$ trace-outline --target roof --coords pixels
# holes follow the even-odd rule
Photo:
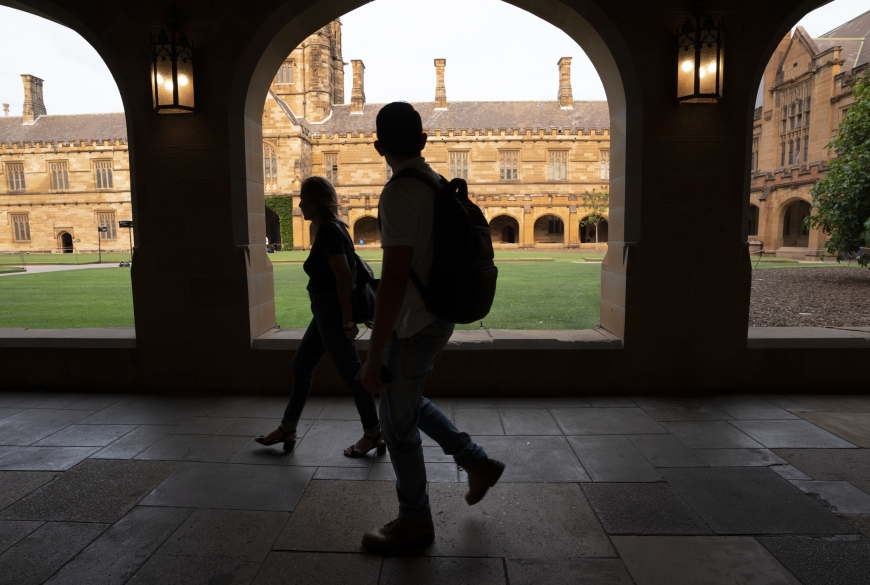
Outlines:
[[[118,140],[126,141],[128,137],[124,113],[106,113],[102,114],[56,115],[41,115],[33,124],[22,124],[22,117],[0,117],[0,143],[71,142],[83,140]]]
[[[593,129],[600,130],[609,129],[610,121],[609,109],[606,101],[574,101],[574,109],[561,109],[557,101],[505,101],[501,102],[448,102],[448,109],[436,109],[434,102],[414,103],[410,104],[421,114],[424,130],[431,131],[437,129],[514,129],[518,128],[527,129]],[[365,104],[363,114],[351,113],[349,105],[333,105],[331,117],[321,123],[304,123],[314,133],[374,132],[376,116],[384,104]]]
[[[844,61],[844,66],[848,69],[852,69],[862,62],[866,62],[870,55],[870,51],[867,51],[866,42],[864,39],[840,39],[836,38],[830,39],[827,38],[823,39],[816,39],[816,43],[822,51],[834,46],[841,46],[841,51],[840,56]]]
[[[870,10],[828,32],[817,39],[817,43],[822,46],[819,41],[834,41],[824,46],[840,45],[843,49],[841,56],[844,60],[847,67],[852,68],[870,61],[870,47],[868,43],[870,35]]]

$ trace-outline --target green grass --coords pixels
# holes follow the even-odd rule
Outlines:
[[[97,253],[82,253],[80,254],[0,254],[0,265],[16,265],[51,264],[80,264],[97,263],[101,256]],[[130,261],[130,253],[102,253],[102,263],[117,263],[123,261]]]

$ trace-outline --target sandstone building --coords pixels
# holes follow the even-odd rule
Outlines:
[[[818,258],[826,236],[819,230],[807,230],[802,221],[810,213],[812,201],[811,188],[823,176],[832,153],[825,148],[853,101],[850,85],[855,76],[867,71],[870,60],[870,11],[817,38],[811,38],[801,26],[783,38],[765,70],[761,91],[762,104],[756,109],[752,141],[750,213],[748,232],[753,249],[802,260]]]

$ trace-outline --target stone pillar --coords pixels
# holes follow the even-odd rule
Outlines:
[[[353,85],[351,97],[351,112],[361,114],[363,113],[365,101],[364,86],[364,73],[365,67],[363,61],[359,60],[352,60],[353,78]]]
[[[24,87],[23,123],[32,123],[41,116],[47,114],[43,99],[43,80],[32,75],[24,74],[21,75]]]
[[[3,105],[2,103],[4,117],[8,117],[9,115],[9,104],[5,103]]]
[[[558,61],[559,73],[559,85],[558,100],[562,109],[573,109],[573,97],[571,85],[570,69],[572,57],[563,57]]]
[[[435,109],[447,109],[445,82],[444,81],[444,70],[446,63],[446,59],[435,59],[434,62],[436,69],[436,82],[435,105]]]

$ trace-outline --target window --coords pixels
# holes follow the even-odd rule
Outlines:
[[[264,155],[264,179],[268,181],[277,180],[277,159],[275,151],[271,146],[264,144],[263,157]]]
[[[21,214],[10,214],[11,220],[13,227],[13,239],[17,242],[25,242],[30,240],[29,214],[23,213]]]
[[[781,143],[781,160],[780,167],[784,167],[785,165],[785,142]]]
[[[449,167],[450,179],[458,178],[468,180],[468,152],[449,152]]]
[[[789,165],[793,164],[794,160],[794,142],[790,140],[789,144],[788,157],[788,163]]]
[[[499,151],[499,176],[500,180],[518,180],[518,157],[519,151],[515,150],[509,151]]]
[[[548,154],[548,176],[549,180],[567,180],[567,165],[568,151],[550,151]]]
[[[609,151],[601,151],[600,164],[600,181],[609,180],[609,168],[610,162],[609,155]]]
[[[99,226],[108,228],[106,229],[108,230],[100,232],[100,238],[103,240],[113,240],[117,239],[115,216],[115,212],[102,212],[98,214]]]
[[[99,161],[94,164],[96,179],[96,189],[109,189],[113,188],[113,182],[112,161]]]
[[[53,162],[49,164],[49,170],[51,179],[52,190],[64,190],[69,189],[68,174],[68,166],[67,162]]]
[[[388,163],[385,163],[386,170],[385,168],[386,181],[387,181],[391,180],[392,176],[392,169]]]
[[[24,165],[21,163],[13,163],[11,164],[7,164],[6,167],[8,178],[9,191],[24,191],[25,189]]]
[[[808,158],[808,147],[809,137],[805,135],[804,140],[804,162],[807,162]]]
[[[801,146],[801,141],[799,137],[796,141],[795,161],[794,161],[796,164],[800,162]]]
[[[751,161],[750,168],[751,171],[758,171],[758,159],[759,141],[759,137],[754,137],[752,141]]]
[[[293,61],[285,61],[280,67],[275,78],[275,84],[293,84]]]
[[[564,234],[564,222],[560,218],[550,215],[552,216],[548,216],[548,234]]]
[[[338,153],[324,153],[324,165],[326,169],[326,178],[334,185],[338,184]]]

